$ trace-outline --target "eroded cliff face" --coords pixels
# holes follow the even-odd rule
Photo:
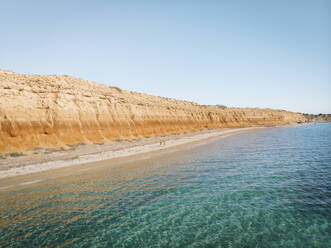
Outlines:
[[[56,76],[22,75],[7,71],[0,71],[0,153],[23,152],[29,149],[59,147],[70,144],[71,145],[81,142],[89,143],[90,142],[99,143],[112,141],[118,139],[130,139],[156,135],[163,135],[195,131],[201,129],[258,126],[265,125],[269,126],[289,124],[307,120],[303,115],[282,110],[235,108],[222,109],[214,106],[202,106],[195,103],[160,97],[134,92],[125,91],[114,87],[110,87],[80,79],[64,76]]]

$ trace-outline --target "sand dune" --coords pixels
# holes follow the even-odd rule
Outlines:
[[[57,148],[82,142],[89,143],[102,143],[120,139],[134,139],[158,135],[164,135],[188,132],[212,128],[228,128],[284,125],[307,120],[303,115],[282,110],[242,108],[228,108],[224,109],[213,106],[204,106],[191,102],[166,98],[122,90],[118,88],[106,86],[101,84],[67,76],[57,76],[23,75],[0,70],[0,153],[23,152],[30,149],[41,148]]]

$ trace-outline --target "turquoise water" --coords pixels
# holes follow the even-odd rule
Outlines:
[[[177,152],[154,159],[147,159],[109,169],[105,168],[77,173],[75,177],[59,178],[26,187],[16,191],[0,191],[0,247],[7,247],[168,247],[331,247],[331,122],[322,124],[275,128],[249,132],[218,139],[182,152]]]

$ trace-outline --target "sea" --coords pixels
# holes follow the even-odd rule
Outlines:
[[[78,171],[69,176],[65,175],[0,190],[0,247],[172,247],[273,247],[278,248],[305,247],[331,247],[331,123],[312,124],[259,129],[213,139],[173,151],[144,157],[117,165],[103,166]]]

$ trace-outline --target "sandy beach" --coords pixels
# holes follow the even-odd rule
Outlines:
[[[178,146],[199,142],[205,140],[222,136],[223,137],[255,129],[259,129],[262,127],[252,127],[248,128],[240,128],[211,130],[207,130],[191,133],[174,135],[162,137],[154,137],[128,141],[120,141],[104,144],[82,144],[75,147],[68,147],[64,150],[34,150],[23,156],[14,157],[8,156],[0,158],[0,179],[2,179],[24,175],[34,173],[42,172],[55,169],[84,164],[120,158],[164,150]]]

